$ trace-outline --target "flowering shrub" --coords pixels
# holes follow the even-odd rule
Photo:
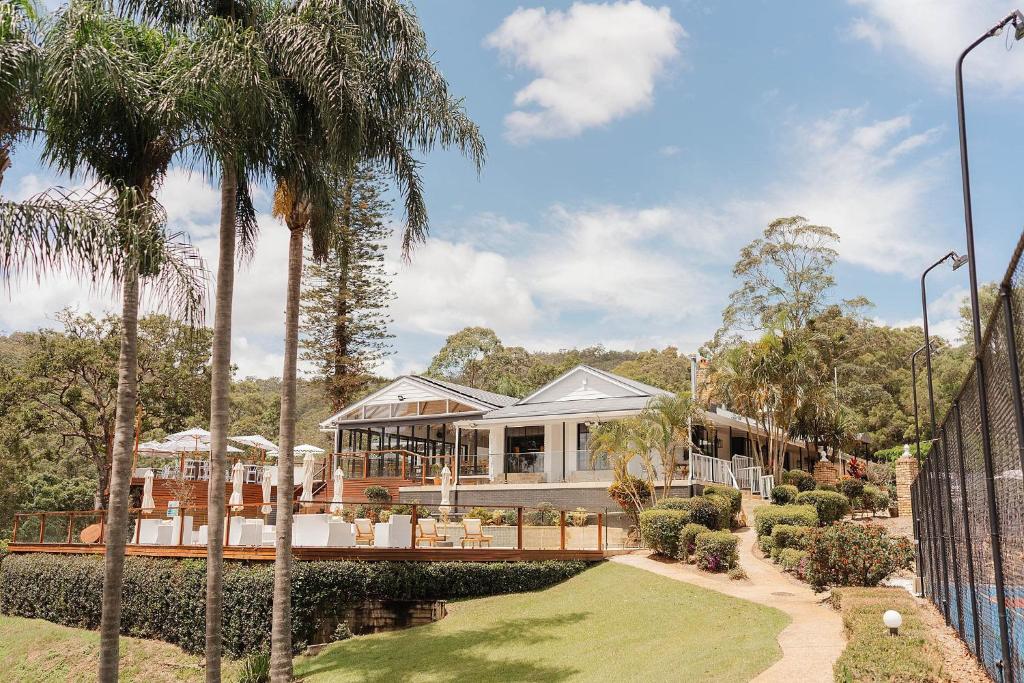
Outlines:
[[[780,484],[775,486],[771,490],[770,495],[772,503],[778,505],[785,505],[794,503],[799,493],[799,489],[795,486],[790,484]]]
[[[707,531],[697,535],[695,543],[695,564],[702,570],[712,572],[728,571],[738,564],[737,544],[739,539],[728,531]]]
[[[847,470],[852,478],[863,479],[865,475],[865,467],[863,462],[854,457],[852,457],[847,465]]]
[[[816,509],[820,525],[826,525],[831,524],[839,520],[850,512],[850,500],[842,494],[834,492],[814,490],[800,493],[796,498],[797,504],[806,505],[811,505]]]
[[[696,537],[702,533],[709,531],[709,529],[703,525],[691,522],[685,525],[680,533],[677,555],[678,559],[688,562],[690,557],[695,551],[695,545]]]
[[[794,548],[785,548],[778,553],[778,563],[784,570],[793,574],[802,580],[806,580],[806,575],[807,559],[808,555],[807,551],[801,550]]]
[[[817,591],[832,586],[856,586],[873,587],[896,571],[909,567],[913,559],[913,546],[907,538],[890,535],[886,529],[879,525],[864,525],[842,522],[819,530],[812,535],[807,558],[807,579]]]
[[[811,473],[801,470],[790,470],[783,472],[781,483],[795,486],[800,492],[814,490],[816,486],[816,481]]]

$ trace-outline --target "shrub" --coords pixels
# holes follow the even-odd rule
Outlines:
[[[617,478],[608,488],[609,495],[636,525],[639,525],[639,512],[651,499],[653,495],[653,489],[648,482],[636,476],[628,474],[621,478]],[[639,500],[639,507],[636,505]]]
[[[488,509],[480,507],[474,507],[467,513],[464,516],[469,518],[480,519],[482,524],[490,524],[492,517],[492,511]]]
[[[776,524],[773,528],[770,536],[773,549],[780,551],[786,549],[791,549],[806,550],[810,543],[810,539],[815,527],[805,526],[799,526],[787,524]]]
[[[718,520],[717,529],[729,530],[732,526],[733,515],[731,502],[726,498],[717,494],[705,494],[703,497],[711,500],[718,508]]]
[[[492,525],[518,526],[518,511],[514,509],[495,509],[490,511],[490,519],[489,523]],[[525,513],[524,515],[524,523],[525,521]]]
[[[841,480],[839,484],[839,492],[846,496],[852,506],[857,506],[863,493],[864,486],[864,482],[858,478],[848,477]]]
[[[838,489],[836,485],[828,483],[819,483],[816,490],[829,491],[834,492],[838,492]]]
[[[781,524],[800,526],[818,526],[818,518],[816,509],[809,505],[786,505],[782,506],[766,505],[755,509],[755,530],[763,551],[770,545],[770,539],[774,526]]]
[[[785,548],[778,552],[778,563],[785,571],[792,572],[798,575],[798,577],[803,578],[803,569],[806,563],[805,561],[808,555],[807,551],[801,550],[794,548]]]
[[[876,486],[867,483],[864,487],[861,499],[861,508],[875,512],[888,509],[889,505],[889,496],[888,491],[883,490]]]
[[[555,526],[560,524],[560,514],[551,503],[545,502],[540,502],[534,509],[524,513],[524,523],[533,526]]]
[[[742,508],[742,494],[741,490],[725,485],[712,484],[705,486],[703,491],[704,495],[719,495],[725,498],[730,502],[731,510],[731,515],[735,515],[739,514]]]
[[[899,445],[890,448],[877,451],[873,454],[874,459],[880,462],[892,462],[903,456],[903,445]],[[925,440],[920,443],[922,458],[928,455],[931,449],[932,441]],[[916,457],[916,446],[910,443],[910,449],[912,456]]]
[[[584,527],[587,525],[590,515],[586,509],[582,507],[577,507],[576,509],[566,514],[566,522],[567,526],[580,527]]]
[[[389,491],[385,487],[377,485],[372,485],[364,488],[364,494],[368,501],[375,503],[389,503],[392,497]]]
[[[711,529],[718,529],[722,528],[722,505],[714,499],[717,498],[721,502],[721,497],[713,496],[699,496],[688,499],[689,517],[691,521],[703,525]]]
[[[305,561],[296,563],[292,574],[293,642],[297,644],[313,642],[323,623],[337,623],[349,608],[367,599],[392,600],[456,599],[537,590],[562,581],[586,569],[587,563],[559,561],[494,563],[460,562],[405,562]],[[125,635],[164,640],[192,653],[201,653],[205,646],[205,606],[206,562],[201,559],[173,560],[132,556],[125,558],[124,595],[121,629]],[[97,630],[100,622],[104,557],[88,555],[22,554],[5,557],[0,567],[0,614],[44,619],[68,626]],[[224,650],[230,656],[239,657],[269,648],[274,569],[272,563],[228,562],[224,566]]]
[[[697,536],[710,530],[705,526],[697,523],[692,522],[685,525],[680,533],[677,558],[687,562],[695,550],[695,541]]]
[[[332,641],[335,642],[346,640],[352,638],[353,634],[347,622],[342,621],[336,627],[332,635]]]
[[[817,591],[832,586],[860,586],[873,587],[896,571],[909,567],[913,559],[913,547],[910,541],[904,537],[891,536],[885,528],[879,525],[864,525],[843,522],[818,530],[813,534],[808,549],[807,579]]]
[[[656,553],[670,557],[677,557],[679,550],[680,534],[683,529],[690,521],[690,514],[682,510],[659,510],[654,509],[641,512],[639,516],[641,537],[644,544]]]
[[[827,491],[814,490],[800,493],[795,502],[800,505],[810,505],[815,507],[820,525],[831,524],[841,519],[850,512],[850,501],[843,494]]]
[[[731,569],[727,572],[728,577],[732,580],[744,580],[749,578],[747,573],[741,566],[736,566]]]
[[[695,564],[702,570],[712,572],[726,571],[736,566],[738,561],[737,546],[739,538],[727,531],[708,531],[697,535],[695,543]]]
[[[816,482],[812,474],[803,470],[791,470],[783,472],[782,483],[795,486],[800,492],[814,490],[816,486]]]
[[[269,683],[270,679],[270,656],[268,652],[259,652],[248,655],[244,661],[238,679],[239,683]]]
[[[781,484],[774,486],[771,490],[770,495],[772,503],[778,505],[786,505],[795,502],[799,491],[796,486],[789,484]]]
[[[652,508],[655,509],[689,510],[690,502],[693,499],[678,497],[665,497],[658,501]]]

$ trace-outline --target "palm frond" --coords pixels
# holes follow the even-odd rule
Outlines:
[[[183,234],[175,234],[162,242],[160,256],[161,266],[158,272],[140,280],[141,291],[146,298],[152,299],[157,307],[164,307],[171,316],[182,320],[193,327],[199,327],[204,323],[209,278],[205,263],[197,249],[191,245]]]

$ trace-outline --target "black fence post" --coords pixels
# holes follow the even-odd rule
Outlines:
[[[949,571],[947,559],[947,546],[943,531],[943,518],[939,479],[940,462],[936,453],[941,449],[933,435],[932,446],[929,452],[928,460],[930,464],[930,486],[929,497],[931,498],[933,511],[932,520],[934,532],[938,543],[936,547],[939,554],[936,576],[938,583],[936,587],[936,595],[941,601],[942,609],[946,624],[950,625],[949,586]]]
[[[925,515],[925,532],[927,543],[929,573],[928,578],[928,597],[941,609],[941,600],[937,593],[938,582],[937,577],[939,572],[938,555],[936,549],[936,540],[934,530],[934,518],[933,497],[930,492],[931,482],[931,474],[930,467],[932,460],[925,460],[925,464],[922,470],[922,495],[925,501],[924,509]]]
[[[958,630],[963,630],[963,611],[961,581],[957,543],[955,532],[954,514],[951,487],[951,474],[948,453],[948,434],[944,422],[940,430],[941,435],[936,443],[941,447],[942,465],[942,478],[945,483],[946,505],[949,517],[949,524],[947,528],[944,516],[942,523],[951,553],[951,559],[953,567],[954,587],[953,593],[956,601],[957,625]]]
[[[1013,304],[1010,288],[1005,281],[1000,288],[1000,296],[1002,300],[1005,324],[1005,332],[1010,374],[1010,384],[1013,400],[1018,451],[1018,455],[1023,473],[1024,471],[1024,398],[1022,398],[1021,380],[1015,333],[1015,325]]]
[[[975,580],[974,557],[974,552],[968,503],[961,412],[959,399],[955,399],[953,403],[954,418],[956,422],[957,448],[959,467],[959,474],[966,555],[966,562],[969,588],[971,593],[971,611],[975,650],[975,654],[978,659],[982,659],[981,636],[977,598],[977,584]]]
[[[922,504],[920,494],[920,468],[917,475],[911,485],[912,515],[913,530],[915,541],[916,565],[919,585],[922,595],[925,591],[925,548],[921,525]]]

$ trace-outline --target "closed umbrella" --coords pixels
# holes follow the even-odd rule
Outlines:
[[[272,478],[271,473],[268,468],[265,468],[262,483],[262,499],[264,504],[261,509],[263,514],[270,514],[272,510],[270,503],[271,499]]]
[[[332,502],[330,508],[330,512],[336,514],[342,512],[343,508],[344,474],[341,468],[337,467],[334,473],[334,488]]]
[[[313,498],[314,477],[315,463],[315,457],[312,452],[307,452],[303,461],[302,488],[302,492],[300,498],[300,503],[313,503]]]
[[[441,481],[440,494],[441,498],[440,505],[442,511],[447,512],[449,509],[452,478],[452,474],[447,464],[445,464],[441,473]]]
[[[154,473],[152,469],[147,469],[145,476],[142,505],[142,512],[151,513],[156,509],[156,504],[153,495],[153,489]]]
[[[237,460],[232,470],[232,492],[229,500],[229,504],[233,509],[238,510],[242,509],[243,503],[243,485],[244,467],[240,461]]]

